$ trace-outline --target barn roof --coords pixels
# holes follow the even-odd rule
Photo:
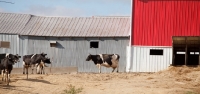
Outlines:
[[[130,17],[125,17],[127,16],[122,17],[106,16],[80,17],[50,17],[38,16],[27,14],[4,13],[0,13],[0,33],[6,33],[23,35],[38,36],[45,36],[66,37],[127,37],[129,36],[130,28]]]
[[[20,33],[25,26],[28,22],[28,20],[29,20],[31,16],[26,14],[22,14],[8,13],[0,13],[0,33],[3,33],[16,34]]]

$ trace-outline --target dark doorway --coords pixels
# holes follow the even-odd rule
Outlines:
[[[200,63],[200,54],[199,56],[200,50],[200,38],[199,36],[197,37],[173,37],[173,61],[172,65],[176,66],[177,65],[195,66],[199,65]]]
[[[185,48],[183,47],[174,47],[174,59],[173,57],[174,61],[174,65],[185,65]]]
[[[187,65],[199,65],[199,48],[197,47],[188,47],[188,58]]]

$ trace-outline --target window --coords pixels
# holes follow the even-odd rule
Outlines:
[[[163,50],[161,49],[150,49],[150,55],[163,55]]]
[[[50,41],[50,47],[56,47],[57,46],[57,42],[55,41]]]
[[[10,42],[8,41],[1,41],[0,43],[0,47],[3,48],[10,48]]]
[[[99,42],[97,41],[93,41],[91,42],[90,43],[90,48],[98,48],[99,46]]]

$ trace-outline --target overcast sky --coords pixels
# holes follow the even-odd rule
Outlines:
[[[0,0],[0,12],[17,13],[31,14],[35,15],[46,16],[73,16],[77,17],[96,16],[130,16],[131,10],[131,0]],[[11,2],[15,4],[7,3],[5,2]]]

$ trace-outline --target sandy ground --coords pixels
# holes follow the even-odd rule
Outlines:
[[[26,79],[26,76],[21,74],[15,74],[11,75],[11,82],[9,86],[6,86],[5,82],[0,81],[0,94],[60,94],[64,93],[64,90],[69,90],[69,85],[75,86],[76,90],[78,88],[83,88],[81,93],[79,94],[200,94],[200,67],[195,68],[181,67],[170,67],[169,69],[154,73],[104,73],[100,74],[96,73],[85,73],[63,74],[49,74],[43,75],[35,74],[29,75],[29,79]]]

